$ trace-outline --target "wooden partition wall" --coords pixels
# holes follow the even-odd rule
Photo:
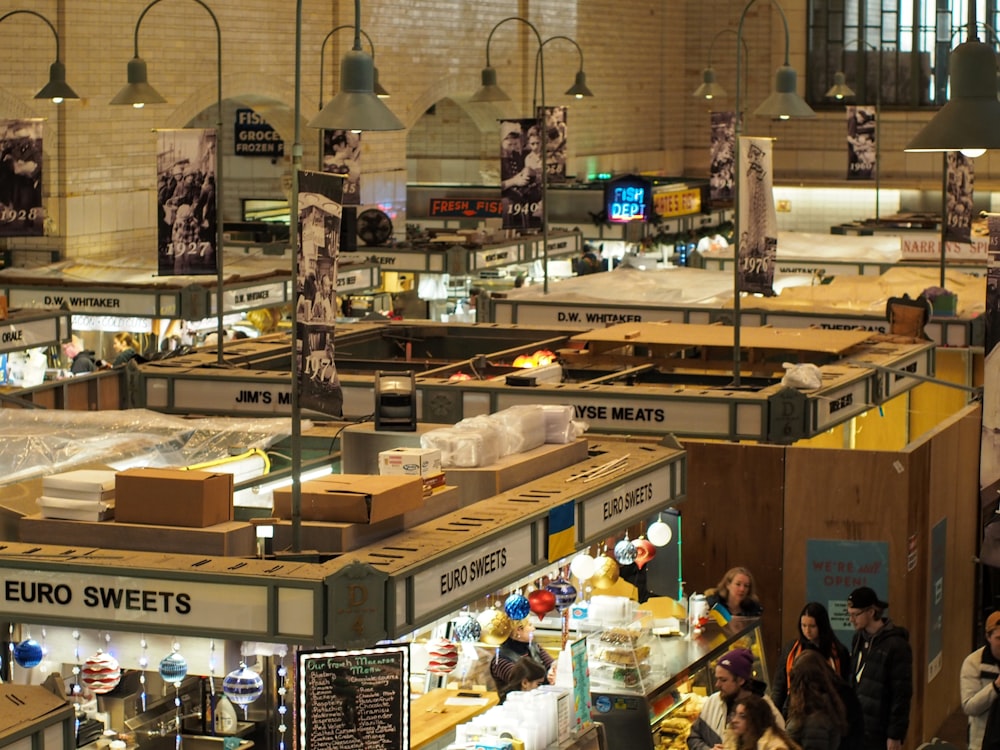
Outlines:
[[[727,568],[743,564],[753,572],[765,610],[763,621],[766,656],[771,671],[782,646],[797,635],[797,617],[807,597],[807,545],[810,540],[884,541],[888,547],[888,590],[877,593],[890,601],[893,620],[909,629],[914,656],[914,695],[907,749],[931,739],[945,720],[959,708],[958,676],[962,660],[979,642],[974,629],[975,610],[980,408],[968,406],[898,451],[856,450],[687,442],[688,472],[687,501],[682,505],[684,574],[688,592],[714,586]],[[935,528],[944,530],[943,576],[931,575],[932,533]],[[940,656],[932,667],[928,651],[932,643],[941,643]],[[942,612],[939,622],[931,623],[933,612]],[[931,630],[939,627],[940,639]]]

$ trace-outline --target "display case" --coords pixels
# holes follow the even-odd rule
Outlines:
[[[691,722],[699,715],[702,700],[714,691],[714,664],[719,657],[735,648],[749,648],[754,655],[754,678],[767,683],[768,673],[761,646],[758,618],[734,618],[728,625],[720,626],[713,621],[700,635],[666,637],[655,635],[640,622],[627,627],[606,629],[588,637],[591,678],[592,717],[608,727],[609,750],[662,750],[687,748],[686,741]],[[605,636],[619,642],[604,641]]]

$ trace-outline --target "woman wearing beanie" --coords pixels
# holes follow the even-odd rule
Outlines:
[[[969,750],[981,750],[984,745],[984,734],[991,709],[1000,697],[1000,612],[994,612],[987,618],[985,631],[986,635],[986,645],[977,649],[964,659],[960,672],[960,686],[961,702],[964,713],[969,717]]]
[[[753,695],[738,700],[730,729],[724,746],[725,750],[802,750],[778,724],[768,699]]]
[[[774,716],[774,724],[780,728],[784,728],[784,721],[780,713],[765,694],[765,684],[753,677],[754,656],[748,649],[740,648],[728,652],[719,659],[715,667],[715,692],[704,701],[700,714],[693,724],[687,742],[689,750],[718,750],[722,747],[726,729],[735,714],[737,704],[748,697],[757,696],[769,707]]]

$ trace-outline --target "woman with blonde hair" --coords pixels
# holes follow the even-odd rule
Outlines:
[[[130,333],[122,331],[115,334],[112,343],[113,348],[116,354],[112,364],[113,367],[123,366],[138,355],[138,349],[139,345],[135,340]]]
[[[747,568],[738,566],[729,569],[717,585],[715,592],[708,597],[707,602],[710,609],[717,606],[724,607],[732,616],[760,617],[764,610],[756,597],[754,581],[751,573]]]

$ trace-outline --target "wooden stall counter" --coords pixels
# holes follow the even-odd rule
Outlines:
[[[469,720],[499,703],[498,694],[492,691],[472,690],[453,690],[440,688],[431,691],[415,699],[411,705],[411,750],[420,750],[453,731],[459,725]]]

